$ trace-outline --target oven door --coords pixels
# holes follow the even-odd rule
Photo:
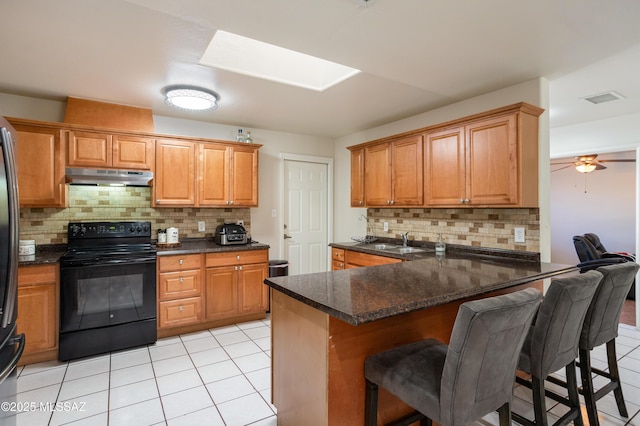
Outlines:
[[[129,258],[126,262],[118,261],[78,262],[80,263],[61,264],[60,299],[60,333],[128,323],[156,318],[156,257],[152,256],[139,259]]]

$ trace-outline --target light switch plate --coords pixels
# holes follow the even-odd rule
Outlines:
[[[514,242],[519,243],[524,243],[525,241],[525,228],[521,227],[515,227],[514,230]]]
[[[205,232],[205,221],[198,221],[198,232]]]
[[[383,228],[385,232],[388,232],[389,228],[388,226],[388,222],[383,222]]]

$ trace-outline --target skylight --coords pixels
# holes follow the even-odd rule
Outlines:
[[[359,70],[329,61],[224,31],[218,30],[206,50],[199,63],[204,65],[260,78],[319,91],[325,90],[347,79],[360,72]]]

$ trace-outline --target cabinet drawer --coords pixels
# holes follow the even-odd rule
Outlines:
[[[332,248],[332,260],[335,261],[340,261],[344,262],[345,258],[345,253],[344,249],[334,248]]]
[[[168,301],[159,302],[159,328],[173,327],[200,322],[202,314],[202,305],[200,296],[190,298]]]
[[[231,265],[241,265],[253,263],[264,263],[268,262],[268,250],[251,250],[249,251],[242,251],[218,253],[210,253],[206,254],[206,267],[224,266]]]
[[[197,254],[191,255],[160,256],[157,258],[158,269],[160,272],[199,269],[201,268],[201,255]]]
[[[165,300],[197,296],[201,296],[201,275],[200,270],[189,270],[185,271],[167,272],[159,274],[158,291],[160,301],[161,300]]]
[[[45,265],[43,266],[24,266],[18,268],[18,286],[49,284],[56,284],[58,279],[58,270],[57,265]]]
[[[337,260],[333,260],[332,263],[332,270],[340,270],[345,269],[345,266],[344,261]]]
[[[346,260],[347,268],[360,267],[373,266],[385,264],[398,263],[403,261],[401,259],[393,258],[382,256],[374,255],[351,251],[346,251]]]

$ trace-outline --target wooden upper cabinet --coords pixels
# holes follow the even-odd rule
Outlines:
[[[421,206],[423,202],[423,148],[422,135],[416,135],[385,143],[364,147],[364,183],[365,205],[371,207],[390,207]]]
[[[196,206],[195,180],[196,172],[195,162],[196,158],[196,143],[188,141],[164,139],[157,139],[156,144],[156,168],[153,189],[153,206],[157,207],[186,206]]]
[[[199,183],[199,204],[202,206],[227,206],[230,199],[229,191],[230,187],[229,171],[230,149],[228,146],[217,144],[200,144],[199,147],[200,152],[199,173],[200,178]]]
[[[518,185],[519,172],[516,126],[516,115],[510,115],[491,119],[465,126],[466,150],[466,190],[465,203],[473,205],[518,205]]]
[[[17,132],[16,152],[20,207],[66,207],[67,201],[67,188],[65,184],[65,153],[63,141],[63,130],[59,127],[50,127],[25,124],[12,120],[11,122]]]
[[[364,207],[364,164],[364,148],[351,150],[351,207]]]
[[[521,165],[518,146],[517,114],[509,114],[475,122],[463,127],[455,128],[427,134],[425,138],[425,178],[426,206],[535,206],[537,202],[537,184],[529,184],[535,193],[526,195],[527,201],[522,203],[520,184],[522,175],[520,170],[531,170],[531,165]],[[535,142],[526,142],[536,147],[535,154],[530,160],[537,166],[537,137]],[[530,178],[537,180],[537,171],[533,171]]]
[[[68,131],[68,159],[67,164],[71,167],[125,168],[130,169],[153,170],[155,142],[153,138],[97,132],[79,131]]]
[[[427,205],[456,205],[464,202],[465,194],[465,138],[464,127],[440,131],[425,135],[424,152],[425,164],[424,168],[425,176],[425,196]]]
[[[250,146],[231,146],[231,175],[230,180],[231,184],[230,195],[230,204],[237,207],[258,207],[258,148]]]
[[[204,143],[200,145],[199,190],[199,206],[229,207],[254,207],[258,205],[258,148],[254,146],[238,146]]]
[[[117,168],[147,170],[153,170],[155,159],[155,141],[153,138],[124,135],[114,135],[112,142],[113,154],[112,159],[113,167]]]
[[[90,132],[82,131],[68,131],[68,158],[67,165],[73,167],[100,167],[105,168],[112,167],[112,135],[107,133]]]

